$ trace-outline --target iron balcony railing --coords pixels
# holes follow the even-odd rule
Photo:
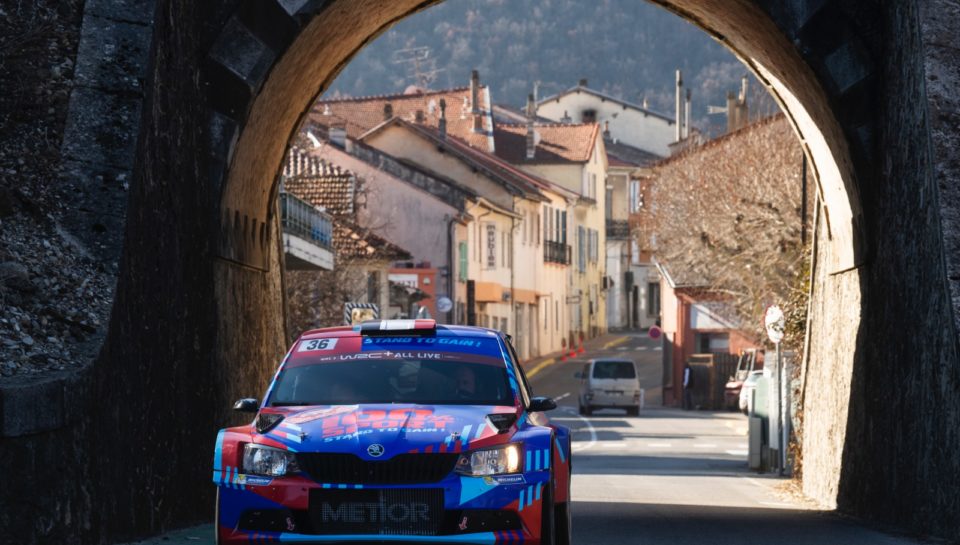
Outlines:
[[[609,239],[628,239],[630,232],[628,220],[614,220],[608,219],[606,222],[606,237]]]
[[[329,215],[306,202],[287,192],[282,192],[278,195],[280,199],[281,217],[283,230],[288,233],[310,241],[315,244],[330,249],[332,245],[332,223]]]
[[[546,241],[544,245],[544,262],[553,263],[566,265],[570,264],[572,255],[571,245],[569,245],[557,242]]]

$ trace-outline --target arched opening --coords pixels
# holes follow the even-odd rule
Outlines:
[[[285,338],[277,302],[282,300],[277,270],[275,201],[277,176],[289,139],[317,96],[325,90],[345,64],[368,42],[394,22],[434,3],[412,1],[383,4],[363,2],[334,3],[307,23],[275,62],[250,100],[236,130],[236,141],[229,148],[221,205],[223,218],[231,218],[219,243],[220,256],[230,260],[218,264],[217,290],[222,308],[236,304],[229,293],[261,291],[265,277],[272,294],[262,302],[266,307],[258,333],[240,342],[235,338],[236,325],[228,315],[220,318],[221,360],[238,358],[247,342],[259,342],[261,347]],[[654,2],[697,25],[730,49],[747,64],[784,109],[814,169],[822,202],[825,233],[818,251],[813,289],[833,294],[843,305],[813,307],[810,329],[833,340],[812,343],[813,358],[824,363],[824,355],[839,347],[854,347],[859,333],[861,310],[859,269],[868,246],[858,180],[864,176],[853,157],[848,129],[837,112],[838,90],[819,75],[768,13],[749,1],[733,5],[678,0]],[[842,377],[838,384],[811,393],[806,425],[813,440],[806,462],[806,492],[829,505],[836,505],[844,446],[842,424],[846,421],[854,354],[851,350],[834,356],[828,369],[807,369],[811,381],[823,380],[823,373]],[[244,279],[250,272],[237,273],[236,262],[261,272]],[[227,394],[224,400],[243,395],[239,391]],[[261,245],[260,249],[249,247],[253,242]],[[275,353],[284,348],[274,344]]]

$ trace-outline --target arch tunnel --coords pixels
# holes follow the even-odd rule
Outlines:
[[[85,540],[147,533],[202,518],[209,510],[213,490],[198,494],[195,483],[206,482],[213,431],[230,420],[229,402],[258,390],[268,380],[285,348],[283,293],[275,202],[278,174],[286,146],[306,111],[357,51],[393,23],[437,3],[431,0],[292,0],[118,3],[128,23],[146,30],[149,47],[141,48],[142,114],[131,134],[136,147],[125,167],[134,180],[113,251],[121,260],[109,330],[82,390],[85,413],[64,448],[82,461],[43,495],[72,498],[63,509],[86,523]],[[960,208],[956,186],[960,143],[956,137],[957,101],[949,97],[949,81],[960,81],[960,63],[942,51],[943,37],[960,31],[960,13],[937,1],[852,3],[832,0],[656,0],[658,4],[704,29],[747,63],[783,107],[817,173],[823,210],[815,248],[808,355],[805,362],[804,493],[852,515],[946,536],[960,535],[960,497],[953,487],[960,476],[960,360],[956,323],[959,286],[956,221]],[[77,215],[78,226],[108,212],[94,206]],[[87,2],[88,19],[104,18],[103,2]],[[78,494],[69,482],[97,483]]]

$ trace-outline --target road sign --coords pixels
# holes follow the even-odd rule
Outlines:
[[[776,344],[780,343],[784,337],[785,321],[785,315],[778,305],[771,305],[766,310],[764,317],[764,325],[770,341]]]
[[[655,325],[649,328],[648,332],[648,336],[652,339],[659,339],[662,334],[662,329]]]

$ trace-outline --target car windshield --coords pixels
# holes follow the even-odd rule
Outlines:
[[[746,384],[752,384],[757,382],[762,375],[762,372],[751,372],[751,374],[746,378],[745,383]]]
[[[636,378],[635,369],[633,363],[628,361],[598,361],[594,363],[593,374],[593,378],[600,379],[631,379]]]
[[[318,363],[285,368],[278,377],[270,398],[271,406],[334,405],[385,403],[500,405],[514,405],[514,400],[504,364],[440,361],[433,359],[367,359],[358,361]]]

